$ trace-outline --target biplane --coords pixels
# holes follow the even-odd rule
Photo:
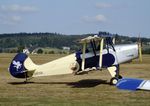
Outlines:
[[[83,46],[81,50],[79,50],[75,53],[69,55],[44,64],[40,65],[35,64],[28,55],[24,53],[20,53],[15,56],[10,65],[9,70],[10,73],[13,77],[18,78],[24,78],[26,82],[27,81],[31,78],[43,76],[61,75],[64,74],[72,74],[77,75],[94,70],[98,70],[107,69],[109,72],[111,76],[110,80],[110,84],[111,84],[115,85],[122,76],[120,75],[120,71],[119,64],[121,64],[132,60],[138,57],[142,60],[141,53],[141,46],[139,43],[129,44],[124,44],[116,45],[115,42],[115,38],[111,36],[107,36],[93,35],[95,36],[90,36],[80,40],[79,43]]]

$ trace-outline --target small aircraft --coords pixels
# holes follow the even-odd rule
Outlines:
[[[50,75],[50,76],[54,75],[71,74],[78,75],[86,72],[86,73],[92,70],[101,70],[105,68],[109,71],[111,76],[110,83],[111,84],[115,85],[122,76],[120,75],[120,71],[119,64],[127,62],[139,57],[142,61],[141,45],[140,43],[130,44],[124,44],[116,45],[115,42],[115,38],[110,35],[106,36],[94,35],[95,36],[90,36],[80,40],[79,43],[83,45],[83,48],[75,53],[69,55],[41,65],[37,65],[33,63],[33,62],[28,55],[24,53],[20,53],[15,56],[10,65],[9,70],[10,73],[13,77],[18,78],[25,78],[26,80],[25,79],[26,82],[31,78],[42,76],[46,76]]]

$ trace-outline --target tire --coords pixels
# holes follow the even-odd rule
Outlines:
[[[77,62],[73,62],[75,63],[70,64],[70,68],[73,72],[75,74],[79,71],[80,67],[79,63]]]
[[[111,77],[110,84],[111,85],[116,85],[118,81],[119,80],[115,77],[113,77],[112,79]]]

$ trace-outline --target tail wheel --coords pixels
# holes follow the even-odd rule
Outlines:
[[[110,84],[111,85],[116,85],[118,81],[119,80],[115,77],[113,77],[112,79],[111,77]]]

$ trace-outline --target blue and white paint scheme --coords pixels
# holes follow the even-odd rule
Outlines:
[[[107,68],[110,73],[112,77],[110,83],[112,84],[116,84],[119,79],[122,78],[122,77],[119,72],[119,64],[121,64],[132,60],[139,57],[139,48],[138,44],[127,44],[115,45],[112,41],[114,40],[110,37],[108,35],[105,39],[105,37],[99,37],[95,36],[93,37],[88,37],[84,39],[81,40],[82,45],[83,43],[83,48],[84,48],[81,52],[81,50],[76,52],[76,59],[77,65],[75,65],[79,68],[75,68],[76,73],[84,71],[86,69],[93,68],[91,67],[96,67],[96,69],[98,69]],[[106,43],[104,46],[102,42],[104,40]],[[92,49],[89,50],[90,46]],[[100,50],[104,47],[105,49]]]
[[[24,62],[27,58],[28,56],[27,55],[23,53],[20,53],[16,55],[12,61],[9,68],[9,71],[13,77],[20,78],[25,78],[25,74],[26,70],[24,66]]]
[[[116,65],[127,62],[134,59],[138,57],[138,45],[136,44],[123,44],[125,45],[121,44],[123,45],[116,45],[114,46],[115,52],[112,48],[108,48],[108,51],[107,49],[103,49],[102,54],[103,58],[102,63],[102,68],[110,67],[111,66]],[[86,52],[85,57],[87,65],[86,67],[85,65],[85,68],[90,66],[93,67],[98,67],[99,61],[99,55],[100,55],[98,51],[96,51],[96,55],[93,54],[95,53],[90,52]],[[81,51],[77,51],[76,53],[76,57],[78,62],[81,63],[83,56]]]
[[[129,90],[133,91],[141,89],[142,90],[150,90],[150,80],[146,80],[131,78],[122,78],[124,79],[120,79],[116,85],[116,86],[118,89]]]
[[[111,84],[116,84],[122,77],[119,71],[120,71],[119,64],[130,61],[138,57],[139,57],[139,49],[140,49],[138,44],[127,44],[115,45],[114,40],[111,36],[100,36],[96,35],[94,36],[90,36],[83,39],[82,38],[80,42],[83,46],[82,50],[76,51],[78,52],[69,55],[41,65],[38,65],[33,62],[28,55],[24,53],[20,53],[15,56],[10,65],[9,70],[9,71],[13,77],[20,78],[25,78],[26,80],[30,78],[42,76],[69,74],[73,73],[74,75],[78,75],[81,73],[88,72],[92,69],[103,70],[101,69],[106,68],[109,72],[111,76],[110,83]]]

